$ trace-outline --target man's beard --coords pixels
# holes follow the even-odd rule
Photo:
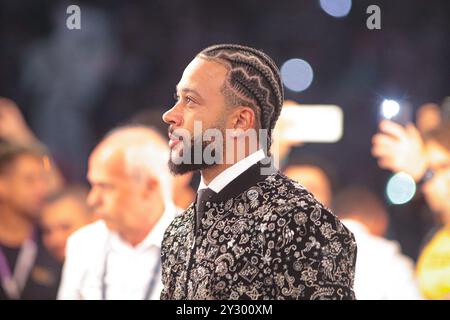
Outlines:
[[[181,163],[177,163],[173,162],[171,153],[168,163],[169,169],[173,175],[180,175],[184,174],[188,172],[202,170],[213,167],[218,163],[206,163],[203,156],[205,148],[211,144],[216,142],[214,141],[203,141],[202,136],[191,139],[190,148],[190,158],[188,162],[181,161]],[[223,149],[223,145],[216,145],[211,153],[211,157],[215,157],[219,155],[223,155],[221,148]],[[195,151],[201,149],[201,162],[194,161],[194,157]],[[199,144],[202,144],[200,149]],[[183,152],[185,147],[183,146]],[[180,143],[184,143],[183,141]]]

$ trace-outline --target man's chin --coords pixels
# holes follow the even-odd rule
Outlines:
[[[191,141],[190,145],[186,145],[182,143],[179,143],[173,147],[170,151],[170,158],[168,164],[170,172],[174,175],[181,175],[190,172],[203,170],[217,165],[217,163],[206,163],[203,157],[205,149],[209,146],[210,142],[198,142],[201,141],[197,139]],[[194,154],[197,152],[201,152],[202,158],[200,162],[196,163]],[[190,148],[190,152],[185,157],[184,151],[188,148]],[[212,152],[217,152],[215,148]]]

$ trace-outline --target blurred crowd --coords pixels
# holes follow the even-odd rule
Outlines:
[[[172,219],[195,199],[193,174],[172,177],[168,171],[167,162],[169,155],[165,130],[161,128],[161,116],[151,112],[140,114],[106,134],[89,155],[86,175],[89,185],[73,185],[64,177],[47,148],[30,129],[17,105],[9,99],[0,98],[0,269],[2,280],[0,299],[158,299],[161,291],[160,246],[164,231]],[[372,155],[377,159],[380,169],[409,174],[417,184],[416,197],[424,197],[427,205],[424,209],[431,226],[427,235],[417,245],[421,251],[417,261],[406,255],[397,241],[387,238],[390,217],[384,196],[364,185],[337,186],[334,167],[327,161],[315,155],[301,154],[295,157],[290,150],[297,148],[302,149],[302,142],[279,139],[277,150],[281,168],[287,176],[305,186],[322,203],[333,211],[354,234],[358,247],[355,283],[356,299],[450,299],[450,120],[443,116],[439,105],[426,104],[417,109],[415,124],[404,125],[388,120],[381,121],[378,132],[372,137]],[[276,126],[282,131],[284,120],[282,116]]]

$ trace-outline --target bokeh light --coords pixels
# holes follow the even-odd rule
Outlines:
[[[341,18],[339,17],[344,17],[348,15],[351,9],[352,5],[352,1],[350,0],[320,0],[320,5],[323,10],[328,14],[334,17]]]
[[[293,91],[298,92],[306,90],[311,84],[313,80],[313,70],[309,63],[304,60],[300,59],[290,59],[283,64],[281,68],[281,75],[283,83],[287,88]]]
[[[386,191],[387,196],[389,201],[393,204],[397,205],[404,204],[410,201],[413,197],[416,191],[416,185],[414,179],[409,175],[403,172],[399,172],[401,173],[394,174],[389,180],[387,184]]]
[[[398,102],[394,100],[392,100],[386,99],[388,100],[384,100],[382,104],[382,115],[387,119],[391,119],[398,114],[400,110],[400,106]]]

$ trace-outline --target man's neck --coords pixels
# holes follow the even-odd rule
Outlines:
[[[218,176],[221,173],[233,165],[234,164],[221,164],[210,167],[209,167],[201,171],[201,173],[203,180],[206,185],[209,185],[214,178]]]
[[[202,170],[201,171],[202,178],[205,184],[208,185],[220,174],[224,171],[240,161],[246,158],[260,149],[250,148],[249,144],[246,141],[243,155],[238,150],[238,145],[236,141],[232,146],[233,149],[232,154],[232,162],[227,164],[228,160],[226,148],[224,153],[223,158],[224,163],[211,166]]]
[[[14,247],[22,245],[23,242],[30,237],[33,229],[33,221],[22,214],[5,205],[0,205],[0,243],[9,246]]]
[[[131,234],[122,234],[120,235],[122,239],[133,247],[135,247],[138,245],[148,236],[149,232],[151,232],[152,228],[151,226],[150,228],[137,231],[136,231]]]

